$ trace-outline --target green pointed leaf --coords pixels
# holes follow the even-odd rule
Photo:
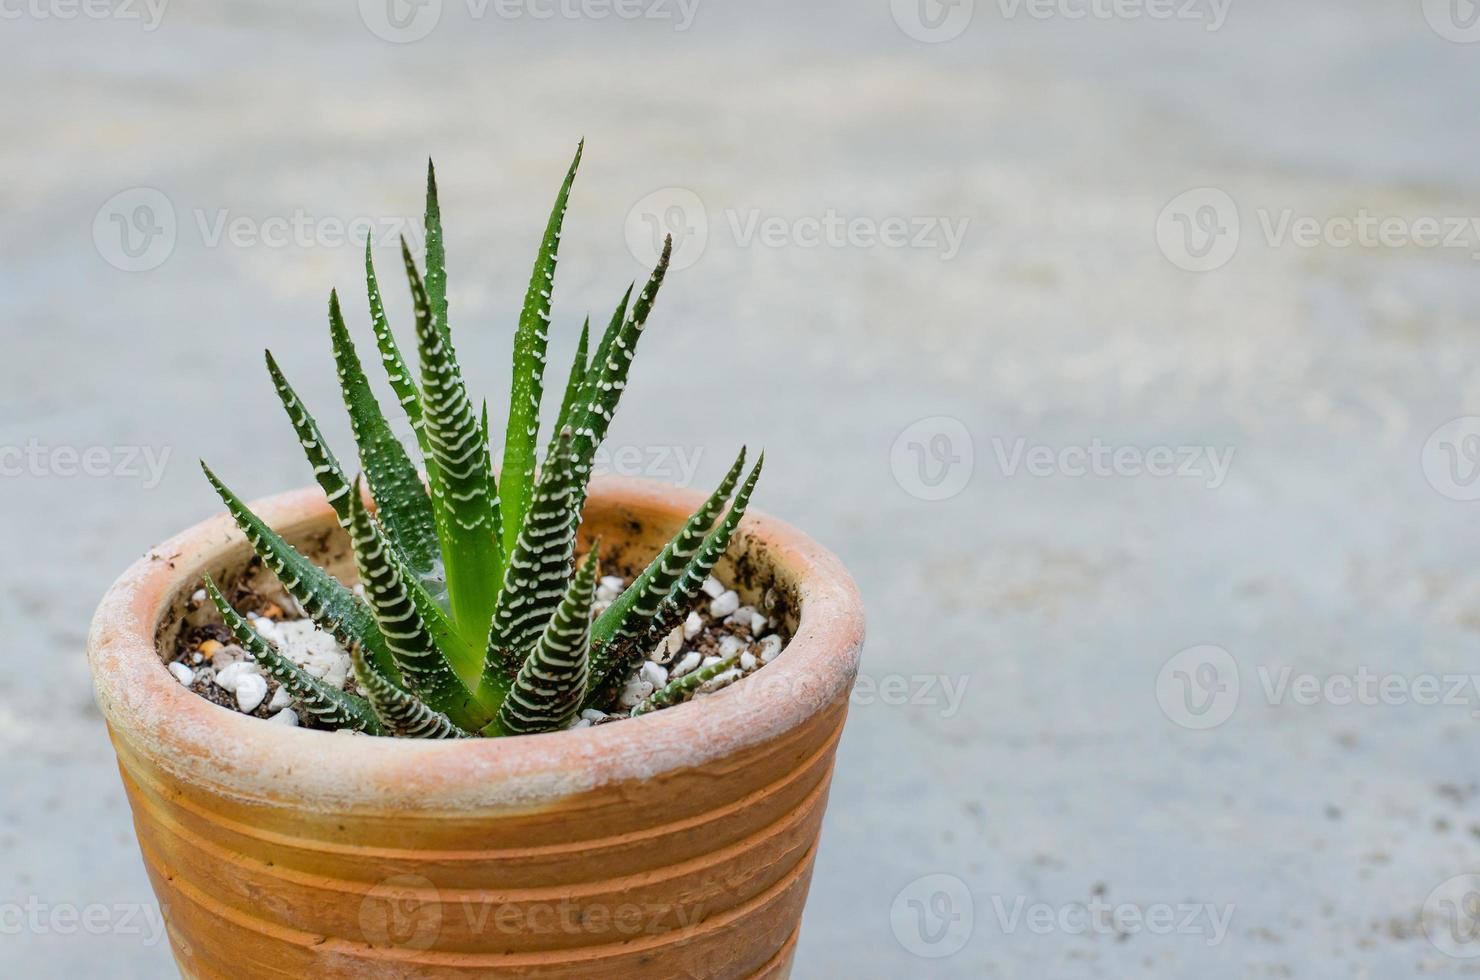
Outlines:
[[[331,292],[329,315],[332,346],[341,388],[362,463],[379,508],[379,518],[393,541],[419,576],[431,572],[438,557],[438,543],[431,501],[415,466],[385,419],[368,381],[342,316],[336,293]]]
[[[437,330],[445,336],[449,331],[445,246],[434,166],[429,158],[428,163],[424,226],[427,270],[425,286],[430,310]]]
[[[346,728],[379,735],[380,727],[368,703],[319,680],[279,653],[228,602],[208,576],[205,583],[208,594],[238,642],[268,674],[286,687],[301,711],[319,727],[334,729]]]
[[[626,316],[620,319],[614,318],[600,344],[583,386],[579,405],[573,411],[573,427],[574,476],[577,484],[578,512],[583,507],[594,454],[605,437],[626,383],[636,346],[668,268],[672,251],[671,235],[666,241],[658,265]]]
[[[412,427],[423,453],[428,453],[423,429],[421,400],[415,379],[404,358],[388,322],[373,264],[370,239],[367,235],[365,260],[368,299],[373,331],[387,377],[403,413]]]
[[[608,702],[614,695],[617,685],[660,639],[679,624],[692,606],[704,581],[728,548],[732,534],[743,518],[765,460],[762,453],[723,518],[705,536],[699,548],[660,604],[644,631],[634,639],[608,643],[598,648],[593,644],[591,685],[588,691],[586,707]]]
[[[512,380],[503,459],[500,471],[500,497],[504,517],[503,542],[506,553],[512,551],[522,526],[534,483],[535,458],[554,278],[562,229],[569,196],[583,152],[582,140],[558,193],[535,262],[515,338]]]
[[[316,421],[308,411],[281,371],[269,350],[266,354],[266,363],[281,402],[312,468],[316,480],[324,491],[342,526],[347,527],[349,514],[348,503],[349,486],[339,463],[327,445]]]
[[[395,668],[389,649],[368,606],[336,579],[295,549],[262,521],[202,463],[202,469],[257,555],[317,626],[334,636],[343,647],[361,644],[383,672],[393,672]]]
[[[562,431],[554,457],[547,460],[536,486],[524,526],[508,559],[505,577],[488,639],[483,682],[479,691],[486,704],[505,693],[522,663],[522,655],[528,651],[550,619],[560,601],[570,574],[579,515],[574,508],[575,490],[572,476],[571,435]]]
[[[746,452],[743,447],[728,473],[717,488],[636,579],[598,618],[592,629],[593,663],[599,677],[606,672],[605,651],[620,648],[646,634],[660,606],[702,545],[707,534],[722,511],[742,472]]]
[[[351,540],[359,573],[372,612],[389,649],[400,676],[410,691],[470,731],[487,723],[472,695],[439,649],[432,632],[423,617],[425,606],[419,608],[415,597],[421,592],[409,576],[366,508],[358,491],[351,494]]]
[[[708,666],[699,667],[669,683],[649,696],[631,710],[630,716],[635,717],[689,700],[703,684],[733,667],[740,657],[736,652]]]
[[[404,240],[403,257],[412,291],[421,364],[424,425],[434,468],[429,466],[436,529],[441,546],[453,619],[459,632],[471,645],[480,646],[486,638],[493,611],[501,571],[498,552],[490,544],[497,530],[492,494],[488,447],[468,396],[449,338],[434,324],[432,303]]]
[[[436,711],[413,695],[401,690],[384,677],[379,676],[357,648],[351,651],[354,672],[358,686],[380,724],[383,734],[398,737],[434,739],[468,738],[469,733],[461,729],[445,715]]]
[[[587,317],[578,340],[577,347],[569,374],[558,417],[546,453],[546,458],[552,457],[560,435],[570,424],[570,418],[578,399],[589,366],[587,356],[591,320]]]
[[[532,652],[520,669],[514,684],[500,709],[497,722],[502,731],[512,734],[525,734],[565,728],[574,720],[582,702],[588,677],[588,639],[590,624],[589,612],[594,594],[598,547],[594,546],[573,576],[555,612],[541,634]]]

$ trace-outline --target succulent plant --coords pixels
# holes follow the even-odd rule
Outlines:
[[[203,463],[206,475],[260,558],[314,623],[352,652],[357,694],[326,685],[277,652],[207,579],[208,593],[243,649],[290,693],[307,723],[389,736],[437,738],[528,734],[567,727],[584,707],[610,707],[624,678],[687,615],[745,512],[761,468],[759,459],[743,480],[744,448],[717,489],[616,600],[593,617],[599,544],[577,564],[576,541],[593,461],[627,382],[634,352],[668,267],[673,243],[666,241],[658,264],[636,298],[630,285],[591,353],[589,317],[583,328],[542,465],[536,467],[552,289],[564,216],[582,151],[579,146],[545,228],[515,335],[511,393],[501,466],[493,468],[487,408],[475,412],[459,369],[449,328],[445,253],[434,169],[428,163],[424,276],[403,239],[400,247],[414,308],[420,381],[413,375],[389,326],[368,241],[365,258],[370,320],[381,363],[424,459],[425,481],[386,419],[360,361],[335,293],[329,298],[329,338],[363,473],[353,478],[326,445],[318,425],[268,352],[267,371],[316,477],[350,539],[363,595],[349,589],[270,529]],[[633,709],[636,715],[686,699],[703,677],[678,678]]]

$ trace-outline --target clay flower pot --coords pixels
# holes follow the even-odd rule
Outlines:
[[[177,684],[161,658],[202,575],[239,576],[251,552],[224,513],[160,545],[118,580],[97,609],[89,640],[90,665],[129,797],[141,850],[183,975],[191,977],[621,977],[786,977],[795,947],[831,773],[864,635],[860,599],[837,559],[791,527],[763,515],[748,516],[718,574],[751,601],[778,603],[794,637],[782,655],[754,675],[698,702],[595,728],[512,738],[444,742],[362,737],[274,725],[215,706]],[[632,479],[595,481],[581,534],[602,536],[604,560],[639,562],[654,553],[700,501],[701,495]],[[284,494],[253,505],[268,523],[342,577],[353,577],[348,545],[317,488]]]

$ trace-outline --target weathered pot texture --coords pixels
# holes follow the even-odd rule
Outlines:
[[[218,707],[179,686],[162,662],[187,600],[205,572],[230,579],[248,566],[250,549],[226,516],[206,521],[156,548],[118,580],[102,601],[88,638],[92,674],[131,804],[140,847],[183,975],[201,978],[308,977],[770,978],[788,976],[819,836],[834,756],[861,650],[863,626],[859,595],[837,559],[775,518],[748,515],[719,574],[753,603],[771,602],[786,619],[793,637],[778,659],[723,691],[671,709],[594,728],[514,738],[445,742],[361,737],[274,725]],[[652,555],[700,501],[700,495],[642,481],[608,478],[594,481],[582,538],[602,537],[604,559],[636,565]],[[342,576],[353,577],[347,546],[320,491],[281,494],[253,506],[273,527]]]

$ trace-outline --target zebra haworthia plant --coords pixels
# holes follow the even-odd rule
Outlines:
[[[205,473],[257,554],[312,620],[352,652],[357,694],[326,685],[277,652],[208,580],[208,593],[241,646],[291,694],[305,720],[321,728],[345,728],[387,736],[441,738],[527,734],[568,727],[584,707],[610,707],[625,676],[686,616],[745,512],[762,465],[759,460],[744,478],[744,449],[716,490],[624,592],[592,619],[599,545],[576,563],[576,538],[595,452],[603,440],[626,383],[634,352],[670,262],[671,240],[641,291],[629,287],[591,352],[589,318],[581,334],[543,462],[536,467],[552,289],[564,216],[582,151],[578,147],[546,227],[515,334],[511,393],[501,466],[493,468],[487,407],[477,412],[463,382],[449,331],[445,251],[434,171],[428,164],[424,275],[403,240],[401,252],[413,302],[419,378],[413,374],[389,326],[368,242],[365,258],[369,313],[380,361],[422,456],[426,482],[387,421],[352,342],[336,293],[330,294],[328,316],[332,350],[359,457],[359,475],[353,477],[326,445],[318,426],[269,351],[266,368],[309,462],[352,545],[363,596],[347,588],[268,527],[207,467]],[[696,684],[677,680],[639,707],[644,711],[685,699]]]

